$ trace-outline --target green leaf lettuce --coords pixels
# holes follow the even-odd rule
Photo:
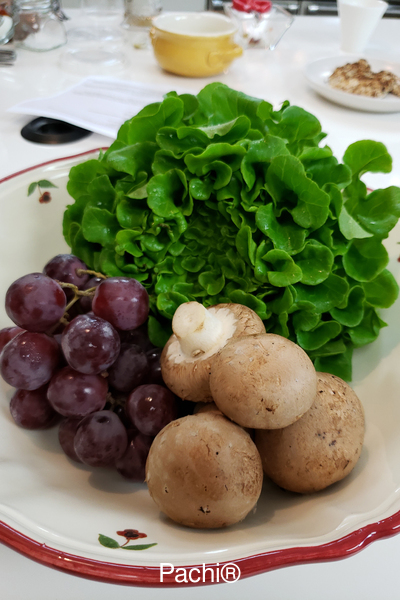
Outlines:
[[[361,178],[367,172],[389,172],[393,163],[384,145],[370,140],[356,142],[347,149],[340,164],[328,146],[320,146],[325,136],[316,117],[285,101],[277,112],[268,102],[231,89],[219,82],[207,85],[198,95],[168,93],[162,102],[151,104],[121,126],[116,140],[106,152],[71,169],[67,188],[74,201],[64,212],[63,234],[72,251],[93,268],[111,276],[122,275],[136,278],[149,290],[151,313],[148,330],[155,344],[163,345],[170,334],[170,323],[177,306],[192,299],[209,306],[222,302],[237,302],[249,306],[264,320],[267,331],[287,336],[306,350],[319,370],[328,371],[350,381],[353,349],[375,340],[384,324],[376,311],[391,306],[398,294],[398,285],[387,268],[388,256],[383,242],[400,217],[400,189],[394,186],[369,193]]]

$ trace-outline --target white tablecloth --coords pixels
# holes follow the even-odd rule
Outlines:
[[[340,561],[284,568],[234,583],[205,588],[164,589],[129,588],[80,579],[42,566],[0,545],[0,597],[9,600],[28,598],[34,600],[126,599],[130,598],[175,600],[190,597],[197,600],[205,593],[210,597],[221,599],[249,597],[276,600],[298,598],[308,600],[332,599],[371,600],[375,599],[396,600],[400,599],[400,536],[395,536],[372,544],[359,553]],[[400,185],[400,114],[377,114],[357,112],[328,102],[313,92],[306,83],[303,72],[306,63],[321,57],[339,55],[339,21],[333,17],[297,17],[293,25],[274,52],[251,50],[233,64],[228,73],[209,79],[184,79],[161,72],[150,50],[134,50],[129,44],[126,49],[130,63],[129,67],[117,76],[125,79],[185,88],[197,93],[207,82],[219,80],[251,95],[264,98],[277,106],[285,99],[308,110],[320,119],[324,131],[328,133],[327,142],[339,159],[350,143],[362,139],[371,139],[384,142],[393,158],[394,168],[390,175],[370,175],[372,185]],[[62,145],[41,145],[28,142],[20,136],[20,130],[31,118],[26,116],[6,113],[6,109],[23,100],[39,96],[46,96],[62,91],[81,80],[82,76],[59,69],[59,61],[63,49],[42,53],[36,53],[20,50],[14,67],[0,67],[0,179],[23,169],[55,158],[68,156],[110,144],[110,138],[94,134],[80,141]],[[367,48],[365,56],[381,58],[400,63],[400,21],[387,19],[380,23]]]

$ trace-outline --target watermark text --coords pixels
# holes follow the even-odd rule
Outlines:
[[[171,577],[177,583],[195,584],[198,583],[234,583],[240,579],[241,573],[239,566],[234,563],[226,563],[221,565],[218,563],[212,566],[208,566],[204,564],[196,567],[176,567],[171,563],[160,563],[160,582],[171,581]]]

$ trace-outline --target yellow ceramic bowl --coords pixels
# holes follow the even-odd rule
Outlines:
[[[161,14],[154,19],[151,34],[152,43],[156,59],[162,68],[175,74],[191,77],[204,77],[218,74],[224,71],[234,59],[241,56],[243,49],[234,42],[234,36],[237,30],[236,26],[229,18],[214,12],[177,12]]]

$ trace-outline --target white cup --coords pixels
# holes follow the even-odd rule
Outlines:
[[[338,10],[340,19],[341,41],[341,49],[346,52],[353,53],[358,53],[363,51],[368,41],[387,8],[388,4],[382,0],[338,0]]]

